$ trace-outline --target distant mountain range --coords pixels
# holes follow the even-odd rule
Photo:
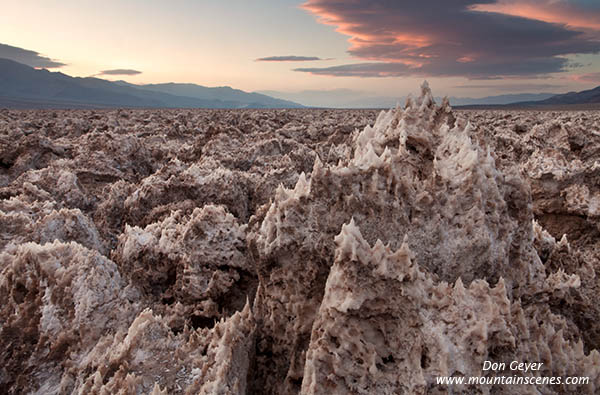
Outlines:
[[[579,108],[600,108],[600,87],[580,92],[572,92],[564,94],[546,93],[532,93],[508,94],[475,98],[449,97],[450,103],[455,108],[511,108],[560,107],[571,108],[579,106]],[[405,96],[396,97],[368,96],[363,92],[341,89],[332,90],[310,90],[295,92],[261,91],[261,93],[281,99],[292,100],[311,107],[346,108],[373,108],[382,109],[392,107],[399,103],[403,104],[406,100]],[[437,102],[441,101],[442,97],[435,97]]]
[[[388,108],[396,106],[397,103],[404,104],[406,100],[405,96],[394,97],[369,95],[363,92],[346,89],[335,89],[331,90],[307,90],[295,92],[265,91],[259,92],[276,98],[294,101],[310,107],[351,108]],[[450,97],[450,102],[452,106],[475,105],[502,105],[517,102],[543,100],[552,97],[555,93],[524,93],[520,94],[510,94],[491,96],[480,98],[472,98]],[[436,101],[441,101],[442,97],[436,97]]]
[[[598,87],[588,90],[577,92],[572,92],[556,95],[544,100],[532,102],[516,103],[514,104],[533,105],[565,105],[588,104],[593,104],[600,103],[600,85]]]
[[[464,98],[450,97],[450,102],[452,106],[475,105],[503,105],[518,102],[529,102],[545,100],[556,95],[555,93],[522,93],[520,94],[508,94],[484,97],[482,98]]]
[[[551,97],[540,100],[517,101],[505,104],[479,104],[458,106],[464,108],[492,108],[506,109],[513,108],[536,109],[570,109],[600,109],[600,85],[598,87],[588,90],[577,92],[571,92],[563,94],[553,95]]]
[[[311,107],[348,108],[388,108],[405,101],[406,97],[381,97],[365,96],[365,93],[342,89],[326,91],[306,91],[291,93],[268,91],[250,93],[228,87],[217,87],[211,88],[198,85],[173,83],[137,85],[121,81],[114,82],[92,77],[82,78],[69,76],[63,73],[37,69],[8,59],[0,59],[0,108],[114,108],[118,107],[147,108],[298,108],[305,107],[300,102]],[[600,87],[589,90],[556,95],[551,93],[497,95],[480,98],[450,98],[450,105],[461,108],[542,108],[561,107],[600,108]]]
[[[329,108],[388,108],[393,107],[399,102],[403,103],[405,98],[399,97],[392,97],[374,96],[362,91],[347,89],[328,89],[323,90],[306,90],[291,92],[268,90],[258,91],[260,93],[281,99],[297,102],[310,107]]]
[[[74,77],[58,72],[51,72],[44,69],[40,70],[6,59],[0,59],[0,108],[104,108],[127,107],[150,108],[302,108],[302,105],[286,100],[277,99],[257,93],[250,93],[228,87],[209,88],[192,84],[174,84],[133,85],[122,81],[114,82],[92,77],[84,78]]]

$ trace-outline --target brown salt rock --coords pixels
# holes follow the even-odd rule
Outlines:
[[[600,278],[593,273],[600,268],[600,218],[597,207],[600,200],[600,166],[598,160],[600,149],[600,119],[597,112],[588,111],[549,112],[545,111],[509,112],[471,112],[469,119],[478,125],[477,135],[495,148],[498,166],[505,172],[509,169],[517,167],[531,186],[533,210],[536,219],[542,227],[548,231],[552,246],[537,250],[548,272],[561,268],[568,273],[577,273],[583,282],[577,293],[569,292],[564,299],[550,301],[552,309],[568,317],[580,328],[586,350],[600,347],[600,328],[595,324],[600,318],[600,308],[595,300],[600,289]],[[512,132],[509,126],[517,121],[527,126],[522,134]]]
[[[148,309],[143,310],[144,297],[120,275],[117,266],[111,261],[95,252],[72,242],[67,244],[56,241],[43,246],[31,243],[10,247],[0,255],[0,296],[5,302],[0,310],[0,346],[4,351],[1,355],[0,386],[8,393],[71,393],[90,394],[121,393],[130,394],[160,392],[163,388],[169,393],[246,394],[246,379],[253,353],[255,325],[249,302],[229,319],[218,321],[214,327],[193,330],[187,327],[175,335],[164,320]]]
[[[600,385],[600,353],[595,350],[586,355],[581,341],[568,341],[563,337],[567,329],[563,320],[541,304],[522,305],[519,301],[511,302],[502,278],[493,288],[484,280],[475,280],[466,289],[459,277],[453,287],[444,282],[439,283],[417,265],[415,257],[406,242],[395,252],[379,241],[371,249],[352,220],[336,238],[335,262],[328,276],[324,297],[312,329],[301,394],[373,394],[425,394],[436,390],[445,391],[448,387],[438,386],[435,379],[440,376],[492,376],[493,372],[481,372],[485,360],[509,363],[514,360],[543,362],[543,369],[531,373],[535,376],[588,376],[591,382],[582,386],[536,386],[537,390],[546,393],[596,393]],[[576,277],[560,276],[562,278],[548,278],[545,284],[546,292],[565,287],[577,286]],[[492,385],[455,385],[451,390],[463,393],[490,393]],[[532,387],[524,385],[495,385],[494,391],[528,394]]]
[[[57,240],[64,242],[74,241],[90,249],[95,250],[104,255],[107,253],[94,223],[78,209],[62,209],[57,211],[53,211],[31,226],[29,230],[32,241],[43,244]]]
[[[231,317],[216,324],[214,328],[195,331],[187,329],[181,334],[173,335],[163,318],[155,315],[149,310],[142,311],[135,319],[124,336],[117,334],[113,343],[107,347],[98,350],[98,354],[91,355],[98,370],[87,378],[79,389],[79,393],[98,394],[123,392],[127,394],[150,393],[193,394],[246,394],[246,376],[247,378],[254,342],[255,323],[248,303],[245,308]]]
[[[135,185],[122,180],[120,180],[104,187],[101,193],[102,198],[93,214],[93,218],[96,225],[106,244],[112,249],[116,248],[118,236],[123,232],[125,226],[125,222],[127,211],[124,206],[125,202],[135,189]]]
[[[197,164],[188,165],[175,159],[154,174],[142,180],[137,189],[127,199],[124,204],[127,211],[126,220],[128,224],[144,226],[165,218],[172,211],[183,208],[189,210],[209,203],[226,205],[230,212],[243,222],[248,219],[248,193],[244,175],[227,169],[219,168],[211,168]]]
[[[58,161],[50,167],[45,168],[41,170],[30,170],[24,173],[15,180],[8,186],[2,189],[10,192],[11,197],[20,194],[26,195],[31,200],[55,200],[61,208],[78,208],[85,212],[89,211],[93,205],[93,199],[82,187],[75,173],[68,169],[67,163],[62,161]]]
[[[596,210],[600,119],[595,112],[520,112],[452,111],[446,102],[437,107],[426,85],[420,98],[411,98],[406,108],[382,113],[374,126],[375,111],[325,110],[140,110],[22,111],[0,110],[0,288],[5,305],[0,312],[0,330],[4,339],[0,388],[9,393],[182,393],[266,393],[331,392],[321,374],[326,372],[344,390],[376,387],[385,393],[407,375],[416,379],[400,383],[431,392],[452,390],[431,386],[434,372],[475,372],[483,357],[506,362],[513,358],[547,361],[552,373],[596,377],[597,358],[594,349],[599,347],[598,278],[594,272],[600,261]],[[74,323],[76,309],[70,277],[81,266],[88,301],[106,291],[94,283],[110,284],[110,309],[100,318],[93,312]],[[361,262],[348,261],[335,237],[353,216],[365,240],[348,237]],[[421,351],[415,359],[388,345],[401,343],[411,338]],[[407,277],[401,283],[381,273],[393,272],[393,261],[413,269],[397,269]],[[584,393],[596,387],[530,389],[535,391]],[[338,295],[353,302],[351,309],[337,311]],[[88,248],[109,250],[114,262]],[[56,239],[80,243],[29,244]],[[372,273],[381,260],[391,267]],[[124,242],[130,242],[132,254],[123,255]],[[413,328],[398,325],[398,321],[419,323]],[[373,325],[389,336],[382,342]],[[157,245],[138,243],[148,235]],[[332,350],[347,352],[342,358],[327,353]],[[94,219],[100,246],[89,220]],[[217,209],[197,214],[213,203]],[[541,226],[532,225],[532,210]],[[338,345],[339,333],[348,339]],[[244,308],[247,298],[254,312]],[[408,293],[398,297],[397,287]]]
[[[5,246],[10,243],[16,244],[28,241],[32,241],[30,231],[32,225],[40,220],[44,216],[49,214],[57,207],[54,201],[32,201],[25,196],[19,195],[8,199],[0,200],[0,250],[4,249]]]
[[[20,175],[30,170],[40,169],[49,166],[49,164],[61,158],[68,157],[68,153],[69,149],[68,144],[62,144],[45,136],[37,134],[12,132],[8,135],[0,136],[0,163],[2,168],[6,170],[8,181],[11,181]],[[5,186],[1,182],[0,186]]]
[[[35,392],[44,393],[69,392],[73,378],[83,373],[79,365],[82,359],[104,337],[110,333],[110,328],[117,328],[130,322],[135,316],[138,307],[131,301],[139,296],[121,277],[115,264],[98,253],[73,242],[67,244],[56,241],[43,245],[28,243],[8,247],[0,256],[0,296],[4,302],[0,312],[0,348],[4,350],[1,356],[0,386],[11,393]]]
[[[566,233],[571,241],[578,247],[594,248],[598,233],[598,202],[600,198],[598,184],[600,177],[598,158],[600,151],[600,119],[597,112],[546,112],[542,111],[512,112],[498,111],[494,112],[469,112],[469,119],[478,126],[476,135],[495,148],[498,165],[501,169],[518,166],[531,184],[534,212],[538,220],[558,240]],[[528,125],[524,134],[515,134],[508,126],[517,120]]]
[[[596,271],[598,266],[592,255],[587,250],[574,248],[568,240],[566,234],[558,241],[538,224],[534,220],[534,244],[549,276],[553,272],[561,271],[568,274],[576,274],[581,280],[581,285],[577,290],[569,289],[554,294],[548,299],[548,303],[553,312],[561,315],[567,319],[570,326],[576,328],[584,342],[584,348],[587,352],[600,347],[600,327],[596,324],[600,316],[600,310],[596,301],[599,290]]]
[[[169,303],[179,302],[186,307],[180,307],[193,319],[208,322],[212,319],[230,315],[243,308],[247,296],[253,297],[253,289],[256,285],[255,275],[246,255],[245,226],[240,226],[234,216],[222,206],[207,205],[202,208],[196,208],[189,217],[178,210],[162,221],[143,228],[126,226],[125,232],[120,236],[117,250],[112,254],[122,270],[139,287],[149,294]]]
[[[476,279],[484,279],[494,284],[503,276],[509,296],[535,293],[542,285],[544,269],[533,246],[531,202],[527,185],[515,174],[504,175],[497,170],[490,154],[471,141],[471,125],[456,121],[447,102],[437,107],[426,83],[419,98],[408,100],[407,107],[381,113],[373,127],[367,127],[354,137],[354,155],[348,162],[326,167],[317,159],[310,177],[301,175],[294,189],[278,188],[263,218],[251,220],[250,247],[258,266],[259,285],[255,307],[260,323],[257,357],[259,370],[269,358],[275,365],[257,373],[256,388],[266,388],[269,393],[297,393],[302,382],[304,361],[311,328],[320,305],[335,248],[333,241],[341,226],[353,217],[363,230],[368,243],[379,239],[397,249],[405,234],[419,264],[441,280],[453,282],[460,278],[467,284]]]
[[[91,249],[96,250],[102,254],[107,254],[106,249],[94,223],[79,209],[57,208],[61,206],[52,199],[51,195],[28,182],[24,182],[21,189],[22,193],[8,199],[0,200],[0,229],[2,229],[0,239],[0,249],[5,247],[8,243],[15,244],[33,241],[41,244],[58,240],[66,242],[75,241]]]

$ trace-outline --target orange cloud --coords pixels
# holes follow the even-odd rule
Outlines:
[[[570,4],[564,1],[542,0],[501,0],[496,3],[490,4],[477,4],[468,8],[473,11],[492,12],[538,20],[545,22],[564,24],[571,27],[576,27],[596,30],[600,30],[600,19],[597,13],[586,12],[586,10],[574,7]]]
[[[458,57],[457,62],[463,63],[466,63],[475,61],[475,58],[471,56],[464,56],[459,58]]]
[[[309,0],[301,5],[301,8],[312,13],[317,16],[317,21],[325,25],[336,26],[335,31],[342,34],[351,37],[347,40],[351,45],[349,52],[358,52],[362,49],[379,45],[383,46],[400,44],[406,47],[406,51],[413,51],[431,45],[434,41],[430,36],[423,34],[415,34],[402,31],[400,25],[398,29],[382,29],[378,31],[364,29],[364,25],[362,21],[358,20],[355,22],[346,20],[343,15],[332,12],[326,7],[321,5],[314,1]],[[384,60],[404,63],[408,65],[417,66],[422,64],[411,59],[415,55],[407,52],[407,59],[376,57],[378,58],[362,57],[366,60]],[[415,56],[423,58],[431,57],[431,55],[423,54],[419,54]]]
[[[593,83],[600,83],[600,72],[593,72],[595,73],[579,74],[572,74],[567,77],[567,79],[579,82],[586,83],[592,82]]]
[[[414,75],[433,76],[464,76],[475,79],[510,77],[532,77],[567,71],[574,67],[568,60],[568,55],[598,53],[600,49],[600,8],[593,5],[556,0],[422,0],[418,2],[407,0],[306,0],[300,7],[316,16],[319,23],[334,26],[336,31],[347,36],[350,44],[348,51],[351,55],[368,63],[342,65],[323,68],[301,68],[295,70],[322,75],[373,77]]]

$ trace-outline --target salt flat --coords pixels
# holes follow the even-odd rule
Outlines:
[[[541,363],[540,376],[587,376],[591,382],[582,386],[538,386],[542,393],[596,393],[600,387],[600,308],[597,301],[600,261],[600,111],[454,111],[445,103],[435,104],[427,86],[405,107],[381,113],[373,110],[112,110],[0,111],[0,321],[0,386],[10,393],[114,393],[298,393],[434,393],[438,376],[480,376],[484,361]],[[531,387],[519,385],[498,389],[527,394]],[[461,393],[478,393],[484,387],[464,385]]]

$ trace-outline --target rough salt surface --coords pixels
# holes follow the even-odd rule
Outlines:
[[[594,112],[563,112],[453,111],[446,101],[437,106],[426,83],[417,97],[410,97],[405,107],[383,112],[312,110],[212,111],[208,110],[0,111],[0,295],[3,301],[0,312],[0,387],[8,393],[202,393],[206,394],[455,393],[531,393],[533,387],[469,386],[443,387],[434,382],[439,375],[481,376],[482,361],[508,362],[515,360],[545,363],[538,376],[588,376],[591,382],[582,386],[536,386],[540,393],[598,393],[600,386],[600,308],[597,303],[600,229],[600,116]]]

